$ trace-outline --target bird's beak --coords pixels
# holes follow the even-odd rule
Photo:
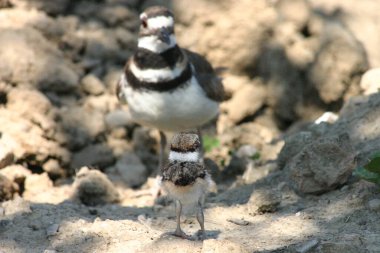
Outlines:
[[[158,34],[158,39],[167,44],[170,44],[170,34],[168,29],[166,28],[161,28]]]

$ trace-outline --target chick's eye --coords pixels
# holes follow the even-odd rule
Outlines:
[[[147,24],[148,25],[146,20],[144,19],[140,21],[142,22],[141,23],[144,28],[147,28]]]

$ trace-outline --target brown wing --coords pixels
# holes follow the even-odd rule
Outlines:
[[[183,50],[194,67],[196,72],[196,77],[198,81],[208,97],[213,100],[219,102],[223,101],[225,97],[223,85],[221,80],[216,74],[213,68],[209,62],[202,56],[198,54],[185,49]]]

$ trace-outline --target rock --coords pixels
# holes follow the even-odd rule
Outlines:
[[[222,174],[222,175],[225,179],[233,177],[241,174],[246,170],[248,163],[247,159],[242,158],[235,156],[237,155],[232,155],[232,156],[227,166],[223,169]]]
[[[12,199],[14,194],[16,191],[16,189],[12,181],[11,181],[6,177],[0,174],[0,202]]]
[[[336,17],[347,29],[351,33],[362,43],[366,50],[367,56],[372,67],[380,67],[380,49],[378,46],[380,43],[380,38],[377,34],[377,31],[380,31],[380,18],[378,14],[378,2],[357,2],[353,1],[339,2],[328,2],[318,1],[316,2],[312,1],[313,9],[317,9],[324,13],[332,13],[336,10],[340,10]]]
[[[54,179],[65,177],[66,173],[67,174],[66,170],[62,168],[62,167],[57,160],[53,159],[49,159],[49,160],[45,162],[42,166],[43,170],[48,173],[49,176]]]
[[[104,82],[109,92],[113,94],[116,94],[116,87],[117,83],[121,76],[123,72],[118,69],[112,69],[108,71],[104,78]]]
[[[65,133],[63,139],[63,144],[66,144],[67,148],[72,151],[77,151],[83,148],[90,143],[91,139],[90,133],[87,132],[84,127],[75,126],[69,125],[65,125],[64,127],[64,131]]]
[[[90,145],[86,147],[78,152],[74,154],[71,163],[71,167],[74,169],[79,168],[83,166],[96,166],[100,168],[104,168],[108,166],[113,164],[114,160],[114,157],[111,149],[106,146],[102,144],[93,144],[95,145]]]
[[[34,9],[28,9],[21,7],[23,8],[12,8],[4,10],[0,13],[0,27],[5,28],[17,29],[21,29],[26,27],[36,29],[49,38],[54,38],[56,39],[64,33],[64,27],[60,25],[60,23],[50,17],[44,12]]]
[[[131,152],[127,152],[118,160],[115,166],[118,172],[125,183],[132,187],[136,187],[142,185],[147,179],[147,170],[145,166],[137,155]]]
[[[247,158],[252,159],[254,156],[259,154],[257,149],[254,146],[250,145],[242,145],[237,151],[236,153],[235,153],[237,157],[243,158]]]
[[[243,75],[236,75],[228,73],[225,73],[223,76],[223,82],[224,90],[226,94],[226,98],[228,99],[232,97],[233,97],[234,94],[241,89],[246,86],[253,85],[252,80]]]
[[[82,167],[77,174],[74,183],[75,192],[73,198],[80,200],[83,204],[92,206],[99,205],[104,205],[104,204],[117,202],[119,199],[119,194],[111,181],[107,177],[106,175],[97,170],[89,170],[88,167]]]
[[[49,14],[54,15],[63,15],[66,11],[68,8],[70,4],[70,0],[58,0],[53,2],[42,0],[28,0],[30,1],[26,1],[28,7],[31,7],[43,10],[44,11]]]
[[[14,159],[14,154],[13,154],[11,149],[1,142],[0,143],[0,169],[1,169],[13,163]]]
[[[115,30],[115,34],[118,41],[124,48],[131,49],[132,51],[135,50],[137,43],[137,39],[135,34],[128,30],[120,27]]]
[[[213,64],[213,66],[220,66],[228,68],[233,73],[243,73],[252,69],[256,59],[261,54],[262,44],[265,40],[268,32],[272,27],[276,20],[277,16],[275,10],[268,1],[262,0],[253,2],[243,1],[238,3],[225,1],[221,6],[218,2],[200,1],[189,3],[185,1],[180,1],[173,6],[176,17],[176,33],[178,36],[179,43],[182,47],[191,49],[207,57]],[[225,22],[225,16],[229,16],[229,21]],[[226,52],[234,52],[233,55]],[[220,20],[224,20],[223,22],[217,22]]]
[[[368,64],[365,52],[362,46],[351,33],[338,23],[330,22],[325,24],[326,25],[322,35],[320,49],[315,60],[309,70],[308,75],[309,80],[316,88],[321,98],[325,103],[329,103],[337,101],[347,94],[344,93],[352,91],[353,95],[358,94],[359,79],[361,74],[368,68]]]
[[[2,203],[2,206],[5,210],[5,215],[9,217],[12,216],[17,215],[21,215],[25,213],[31,213],[32,211],[30,207],[30,203],[22,198],[17,196],[12,200],[7,201]]]
[[[25,88],[13,88],[7,95],[7,108],[13,110],[18,111],[18,113],[22,115],[27,116],[32,113],[46,114],[52,109],[52,105],[48,99],[40,92],[38,90]],[[33,108],[33,110],[30,109]]]
[[[117,42],[116,37],[113,30],[109,29],[105,29],[97,25],[93,26],[95,27],[90,27],[83,31],[83,37],[86,38],[85,51],[85,57],[92,59],[105,59],[114,60],[119,58],[118,53],[120,50],[119,46]]]
[[[208,239],[203,241],[203,245],[201,253],[247,253],[248,251],[241,245],[237,243],[228,240],[216,239]]]
[[[335,122],[336,122],[336,121],[339,117],[338,115],[332,112],[325,112],[323,115],[313,122],[316,124],[322,124],[320,123],[325,122],[331,124]]]
[[[294,157],[287,163],[286,168],[289,174],[290,185],[294,187],[296,191],[303,193],[318,194],[332,190],[338,186],[346,183],[356,165],[354,152],[347,134],[345,134],[338,137],[332,138],[321,138],[307,145]]]
[[[64,129],[73,129],[71,128],[79,129],[74,131],[82,131],[86,133],[91,137],[95,137],[101,133],[106,130],[105,129],[104,116],[102,112],[93,108],[87,107],[83,107],[71,106],[66,108],[62,108],[59,112]],[[69,133],[75,130],[69,130],[68,133]]]
[[[363,76],[362,77],[361,76],[360,87],[365,95],[368,95],[379,92],[380,88],[380,68],[374,68],[365,72]]]
[[[272,213],[276,211],[277,211],[278,207],[279,207],[281,198],[274,192],[270,189],[254,189],[254,190],[249,200],[249,205],[250,211],[254,214],[259,213],[257,214]]]
[[[368,203],[369,209],[373,211],[380,211],[380,199],[372,199],[374,200],[370,200]]]
[[[0,143],[5,144],[11,151],[14,154],[15,160],[20,160],[24,159],[31,163],[41,163],[49,157],[55,157],[60,161],[67,162],[69,158],[69,152],[54,141],[44,135],[47,133],[38,126],[21,115],[17,114],[17,111],[13,111],[2,108],[0,108],[0,131],[2,134],[0,137]]]
[[[279,15],[282,21],[286,21],[295,24],[296,28],[300,30],[306,25],[310,18],[311,13],[311,9],[308,1],[304,0],[281,0],[276,3],[276,9],[279,13]],[[297,12],[293,11],[297,9]]]
[[[277,167],[278,167],[276,163],[267,163],[263,165],[257,166],[254,162],[250,161],[247,165],[243,175],[242,176],[243,181],[247,184],[251,184],[258,181],[258,180],[262,179],[268,175],[272,172],[276,171]]]
[[[46,233],[47,237],[53,236],[57,234],[58,234],[59,226],[59,224],[51,224],[48,228],[47,226]]]
[[[97,96],[88,96],[84,101],[83,106],[87,108],[95,110],[101,112],[102,114],[106,114],[111,111],[116,110],[119,106],[120,108],[120,104],[119,102],[114,94],[105,94],[107,93]]]
[[[254,147],[258,150],[261,150],[264,145],[272,140],[275,134],[269,129],[258,124],[249,122],[251,123],[245,123],[237,126],[233,128],[228,129],[220,135],[220,141],[222,146],[228,146],[232,149],[238,149],[242,145],[250,145]]]
[[[251,223],[243,219],[236,219],[232,218],[234,219],[227,219],[227,221],[240,226],[246,226],[250,224]]]
[[[107,126],[111,129],[117,128],[118,127],[135,125],[131,118],[128,112],[127,111],[118,109],[118,110],[113,111],[108,113],[105,117],[105,122]]]
[[[57,253],[57,251],[56,250],[52,250],[46,249],[46,251],[45,249],[43,253]]]
[[[65,60],[61,52],[51,43],[43,37],[40,33],[35,30],[30,28],[12,29],[2,28],[0,34],[0,44],[8,46],[0,48],[0,57],[2,60],[0,64],[0,80],[21,85],[33,85],[43,90],[47,90],[51,91],[64,93],[72,91],[77,87],[79,77],[69,62]],[[18,56],[23,55],[23,57]]]
[[[332,136],[330,137],[338,136],[346,132],[349,132],[352,145],[357,153],[357,158],[358,166],[362,166],[365,165],[374,153],[380,151],[380,128],[376,127],[380,124],[380,92],[369,96],[354,97],[345,103],[340,113],[340,116],[337,122],[331,126],[325,135]]]
[[[305,253],[309,252],[313,249],[318,245],[319,241],[318,239],[313,239],[303,244],[298,247],[297,246],[296,252],[299,253]]]
[[[311,143],[314,141],[315,137],[312,133],[313,132],[305,131],[301,131],[296,134],[292,135],[285,139],[285,144],[281,150],[278,157],[277,162],[278,165],[281,170],[286,164],[286,163],[299,153],[305,146],[306,145]]]
[[[0,174],[8,178],[11,182],[15,182],[16,183],[21,187],[21,186],[24,187],[24,184],[26,177],[30,176],[32,174],[31,171],[24,167],[20,165],[10,165],[0,170]]]
[[[245,85],[240,89],[236,91],[231,99],[226,102],[222,104],[222,110],[226,111],[230,120],[234,123],[238,123],[248,116],[251,116],[258,112],[258,111],[264,104],[266,97],[266,88],[259,83],[252,83],[254,84]]]
[[[107,7],[101,9],[99,15],[100,18],[108,25],[113,27],[127,20],[134,19],[136,18],[136,14],[124,6],[120,5],[115,5],[111,6],[105,6]]]
[[[89,94],[94,95],[99,95],[103,93],[104,93],[105,89],[104,85],[102,83],[96,76],[92,74],[87,74],[81,81],[81,85],[84,91]]]
[[[53,183],[50,179],[47,173],[43,173],[41,174],[33,174],[27,177],[25,181],[25,190],[22,196],[26,198],[26,199],[30,199],[39,194],[49,190],[53,187]]]
[[[52,136],[56,128],[56,125],[54,121],[55,112],[54,111],[52,105],[46,96],[38,90],[23,87],[13,89],[8,93],[7,98],[8,99],[7,108],[12,111],[17,111],[17,114],[30,120],[36,124],[44,130],[46,136]],[[33,110],[30,109],[33,108]]]

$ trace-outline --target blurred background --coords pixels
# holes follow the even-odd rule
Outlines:
[[[223,220],[216,221],[215,230],[231,225],[226,216],[242,217],[252,211],[248,219],[259,219],[272,229],[265,231],[255,230],[262,242],[255,241],[246,233],[254,228],[243,227],[232,236],[231,243],[243,241],[242,247],[254,252],[280,252],[289,246],[292,251],[305,246],[307,251],[317,248],[322,252],[352,252],[334,241],[348,241],[354,252],[378,252],[380,246],[378,241],[380,197],[373,186],[351,175],[354,169],[365,165],[380,147],[380,10],[380,0],[243,0],[239,1],[223,0],[164,1],[152,0],[0,0],[0,201],[9,201],[0,208],[0,219],[11,220],[18,214],[31,211],[25,205],[32,206],[40,216],[47,212],[62,212],[60,216],[32,226],[31,230],[44,232],[49,223],[60,224],[62,240],[75,237],[77,241],[52,244],[40,234],[14,241],[22,232],[13,224],[3,226],[10,230],[7,240],[0,240],[0,247],[13,252],[25,252],[29,239],[35,242],[32,252],[41,252],[51,246],[59,252],[89,252],[97,247],[102,252],[117,252],[119,245],[102,248],[93,241],[81,240],[68,232],[84,226],[77,217],[100,217],[126,221],[131,226],[146,227],[146,220],[135,222],[141,213],[154,217],[149,191],[155,183],[159,137],[157,131],[139,126],[130,120],[126,112],[116,99],[115,88],[126,61],[136,49],[140,13],[149,6],[162,5],[173,10],[176,20],[175,31],[179,45],[204,55],[221,74],[228,99],[222,103],[219,117],[205,128],[206,162],[218,186],[212,195],[209,214],[218,213]],[[273,213],[284,220],[274,224],[271,216],[258,218],[257,213]],[[285,225],[290,229],[272,239],[273,232]],[[165,200],[155,204],[164,214],[168,207]],[[70,227],[63,228],[61,222],[76,217]],[[294,218],[283,218],[302,210],[308,210]],[[116,202],[113,213],[103,205]],[[30,224],[30,218],[23,218],[19,224]],[[200,245],[186,246],[191,253]],[[340,236],[335,227],[344,227]],[[154,231],[163,224],[156,221]],[[87,210],[82,215],[76,208]],[[101,205],[97,210],[89,206]]]

